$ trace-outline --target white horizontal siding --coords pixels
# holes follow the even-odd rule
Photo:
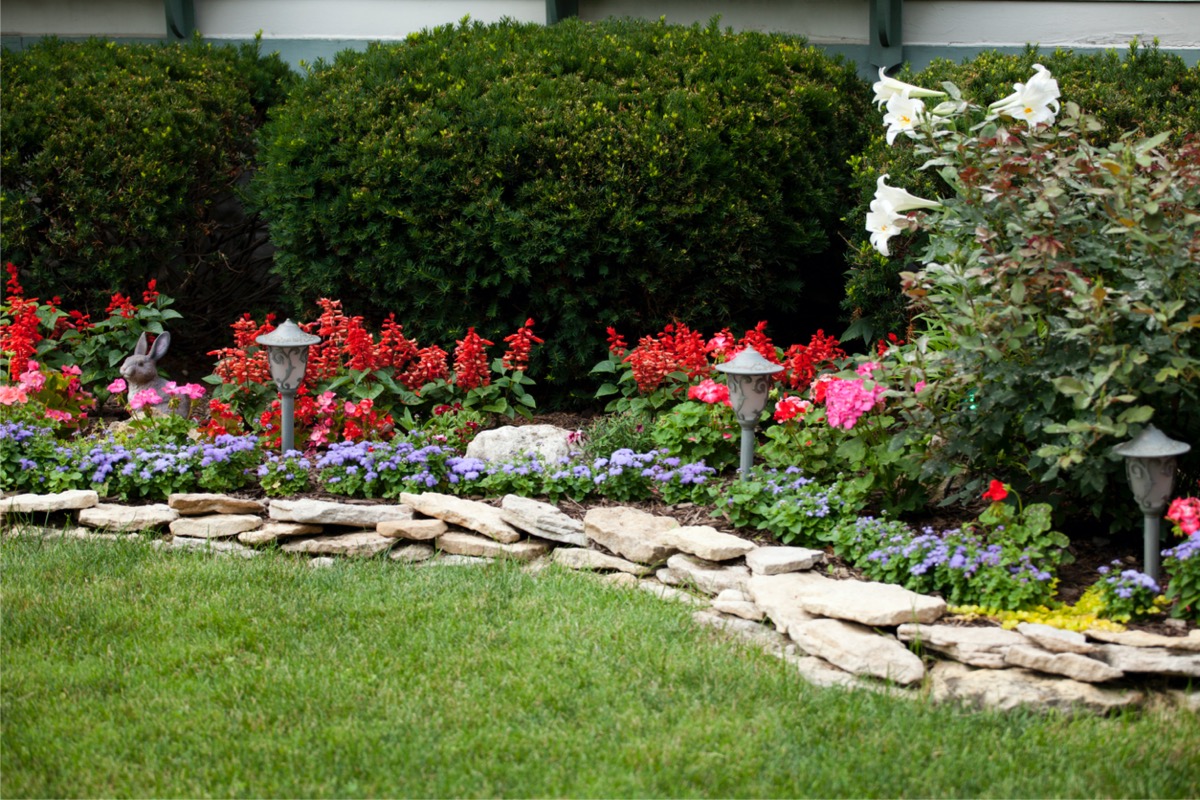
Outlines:
[[[166,17],[162,0],[54,0],[4,0],[0,15],[0,30],[7,36],[34,36],[52,34],[63,36],[106,35],[116,37],[164,37],[166,32]]]

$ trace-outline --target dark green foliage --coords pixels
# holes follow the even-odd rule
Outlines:
[[[421,339],[452,341],[472,326],[489,338],[533,316],[546,339],[538,381],[562,386],[602,355],[604,325],[649,332],[674,319],[703,325],[756,322],[765,302],[798,305],[807,258],[830,247],[846,193],[848,156],[861,148],[868,108],[865,88],[852,69],[789,37],[624,20],[593,24],[569,21],[551,27],[510,23],[449,26],[412,36],[403,44],[340,54],[332,64],[319,64],[265,127],[255,193],[279,251],[276,264],[292,300],[302,309],[318,296],[339,297],[351,311],[371,315],[391,311]]]
[[[20,52],[4,52],[2,110],[3,258],[22,266],[22,280],[30,294],[42,297],[61,295],[68,306],[90,305],[91,312],[101,311],[111,291],[139,292],[150,278],[159,279],[160,289],[174,292],[189,280],[187,274],[165,281],[167,266],[190,268],[211,257],[221,222],[213,218],[218,203],[230,196],[253,151],[253,135],[268,106],[278,101],[295,77],[277,56],[262,57],[256,43],[239,48],[215,47],[196,40],[180,45],[124,45],[95,39],[77,44],[48,39]]]
[[[1140,129],[1147,135],[1168,131],[1178,143],[1188,133],[1200,133],[1200,65],[1189,69],[1178,56],[1135,45],[1123,56],[1115,51],[1086,55],[1060,50],[1045,54],[1030,46],[1022,55],[1003,55],[990,50],[958,65],[939,59],[917,75],[906,69],[892,77],[929,89],[940,89],[943,81],[955,83],[968,101],[985,106],[1012,93],[1014,83],[1027,81],[1033,73],[1032,64],[1041,63],[1054,75],[1061,89],[1063,102],[1072,101],[1103,124],[1088,136],[1093,143],[1115,142],[1123,132]],[[900,293],[899,272],[920,269],[917,259],[924,245],[924,235],[900,236],[891,241],[891,258],[884,258],[870,247],[863,222],[880,174],[890,173],[889,185],[902,186],[918,197],[939,198],[952,192],[933,170],[918,171],[926,158],[903,144],[903,136],[892,148],[885,143],[881,112],[871,114],[873,138],[862,156],[853,160],[853,181],[857,204],[845,220],[853,232],[847,256],[849,267],[843,309],[854,322],[849,338],[860,336],[869,342],[893,331],[903,335],[911,323],[906,300]]]

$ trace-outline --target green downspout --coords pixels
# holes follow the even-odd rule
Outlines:
[[[570,17],[578,17],[578,0],[546,0],[546,24],[551,25]]]
[[[180,41],[190,39],[195,31],[194,0],[164,0],[167,38],[171,41]]]
[[[903,63],[902,10],[902,0],[869,0],[869,62],[875,67],[889,68]]]

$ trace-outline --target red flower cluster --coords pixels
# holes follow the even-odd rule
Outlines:
[[[128,319],[133,318],[136,314],[136,307],[129,298],[119,292],[112,295],[110,302],[105,311],[111,316],[114,314],[119,313],[121,317]]]
[[[199,426],[199,431],[210,439],[214,439],[220,435],[242,435],[246,433],[244,421],[238,413],[233,410],[232,406],[214,398],[208,402],[209,415],[207,420]]]
[[[502,358],[502,363],[505,369],[516,371],[523,371],[527,368],[531,350],[533,344],[542,344],[544,340],[534,335],[532,329],[534,318],[529,318],[517,332],[504,338],[509,347]]]
[[[160,294],[156,289],[156,279],[151,279],[148,283],[147,288],[143,293],[143,303],[146,305],[151,305],[156,302]]]
[[[397,375],[397,379],[411,391],[418,392],[421,387],[432,381],[449,379],[450,373],[448,362],[448,353],[437,345],[431,345],[418,350],[415,358],[404,372]]]
[[[8,298],[7,311],[12,321],[0,328],[0,351],[8,356],[10,378],[15,381],[25,369],[27,363],[36,353],[36,345],[43,337],[39,331],[38,306],[38,298],[25,298],[23,288],[19,282],[17,267],[10,262],[5,265],[9,276],[6,282]]]
[[[877,343],[876,348],[878,356],[882,357],[892,345],[902,346],[906,344],[904,340],[899,338],[895,333],[888,333],[886,339],[880,339]]]
[[[620,358],[624,358],[627,353],[627,344],[623,337],[613,327],[609,326],[606,330],[607,332],[608,348],[610,352]]]
[[[474,327],[470,327],[465,337],[457,341],[454,366],[454,384],[465,391],[489,385],[491,378],[486,349],[492,342],[481,337],[476,333]]]
[[[738,347],[729,354],[731,359],[743,350],[750,346],[767,360],[776,364],[780,363],[773,341],[765,333],[767,321],[760,321],[754,329],[748,330],[739,342]]]
[[[825,335],[823,330],[818,330],[812,337],[808,345],[792,344],[784,353],[783,365],[785,369],[781,376],[781,380],[794,391],[803,392],[811,385],[818,372],[823,368],[833,367],[837,359],[845,358],[846,354],[840,347],[840,343],[836,337]]]
[[[631,365],[635,380],[641,392],[648,393],[658,388],[672,372],[684,372],[689,380],[710,374],[711,370],[705,349],[706,343],[702,334],[681,323],[667,325],[657,337],[648,336],[640,338],[638,346],[623,359]]]
[[[247,313],[231,324],[234,334],[234,346],[207,352],[211,356],[215,356],[218,360],[213,372],[226,384],[245,385],[266,383],[270,381],[270,373],[266,350],[255,342],[258,337],[274,330],[274,314],[269,314],[263,324],[259,325]]]

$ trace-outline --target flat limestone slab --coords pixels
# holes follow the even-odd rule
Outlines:
[[[321,534],[324,530],[323,526],[300,523],[276,522],[266,522],[260,528],[243,532],[238,534],[238,541],[244,545],[253,546],[262,546],[272,544],[282,539]]]
[[[755,575],[771,575],[808,570],[825,560],[825,555],[822,551],[798,547],[780,546],[759,547],[746,555],[746,564]]]
[[[1046,673],[1062,675],[1078,681],[1090,683],[1099,683],[1119,678],[1124,675],[1123,671],[1108,665],[1103,662],[1078,653],[1062,652],[1053,653],[1033,646],[1018,646],[1009,649],[1005,656],[1008,663],[1012,665]]]
[[[336,525],[354,527],[368,527],[373,528],[381,522],[392,520],[412,518],[412,508],[404,505],[362,505],[305,499],[297,500],[287,500],[278,499],[270,501],[268,516],[273,520],[287,522],[295,522],[319,525]]]
[[[594,550],[583,548],[556,548],[551,555],[553,562],[573,570],[615,571],[639,577],[649,574],[654,568],[644,564],[640,564]]]
[[[378,523],[375,530],[381,535],[393,538],[414,541],[431,541],[446,533],[449,529],[447,523],[440,519],[426,519],[392,520]]]
[[[894,627],[907,622],[932,623],[946,613],[946,602],[940,598],[918,594],[897,585],[853,580],[834,580],[812,572],[795,572],[771,576],[753,575],[749,582],[749,593],[761,607],[758,595],[768,585],[784,586],[799,607],[812,615],[853,621],[869,626]]]
[[[835,619],[818,619],[792,626],[787,633],[808,654],[819,657],[852,674],[875,677],[906,686],[919,681],[926,675],[922,660],[893,638],[881,635],[862,625]]]
[[[556,506],[533,499],[510,494],[504,497],[501,502],[502,518],[511,525],[536,537],[578,547],[587,547],[588,539],[584,532],[583,522],[570,517]]]
[[[93,528],[126,531],[138,531],[154,529],[170,524],[179,518],[179,513],[165,504],[154,504],[142,506],[127,506],[116,504],[99,504],[92,507],[81,509],[78,514],[78,522],[82,525]]]
[[[1028,646],[1029,639],[1017,632],[997,627],[967,627],[947,625],[926,625],[907,623],[899,626],[897,630],[898,638],[904,642],[918,642],[922,648],[943,654],[951,658],[973,666],[994,669],[1004,669],[1011,665],[1006,660],[1007,653],[1012,647]]]
[[[704,593],[714,596],[727,589],[745,590],[750,576],[749,570],[744,565],[724,565],[718,562],[711,562],[686,553],[677,553],[668,559],[667,566],[684,584],[691,584]]]
[[[740,537],[721,532],[710,526],[684,526],[667,531],[663,536],[665,542],[676,547],[683,553],[692,555],[709,562],[721,562],[741,558],[758,547],[754,543]]]
[[[1054,708],[1070,712],[1081,710],[1103,713],[1141,705],[1146,699],[1141,692],[1104,688],[1071,679],[1047,677],[1025,669],[975,669],[954,661],[940,661],[930,670],[932,698],[937,702],[957,701],[971,706],[1007,710],[1024,707],[1036,710]]]
[[[1155,647],[1194,652],[1200,652],[1200,630],[1192,630],[1185,636],[1180,637],[1155,634],[1143,631],[1129,631],[1115,632],[1102,630],[1090,629],[1084,633],[1088,638],[1101,642],[1132,647]]]
[[[639,563],[656,566],[665,562],[679,549],[666,540],[665,533],[680,526],[674,518],[657,516],[630,507],[606,507],[589,510],[584,519],[584,531],[588,538],[598,543],[620,557]]]
[[[489,504],[439,493],[428,492],[419,494],[401,493],[401,501],[420,513],[476,532],[502,543],[513,543],[519,541],[521,537],[520,532],[503,519],[501,510]]]
[[[337,535],[321,536],[308,539],[293,540],[283,543],[280,548],[283,552],[333,556],[358,557],[373,557],[389,550],[397,543],[395,539],[383,536],[372,530]]]
[[[170,523],[171,533],[176,536],[207,539],[233,538],[242,533],[260,528],[263,523],[262,518],[256,515],[240,514],[214,514],[194,517],[182,517]]]
[[[45,494],[20,494],[0,499],[0,514],[37,513],[77,510],[96,506],[99,502],[98,492],[90,490],[70,490],[61,493]]]
[[[531,561],[547,553],[550,547],[543,543],[524,541],[509,544],[501,543],[487,537],[463,532],[448,532],[436,539],[436,548],[447,554],[527,561]]]
[[[265,504],[257,500],[232,497],[228,495],[212,493],[178,493],[168,496],[167,505],[185,516],[212,514],[263,514],[266,510]]]

